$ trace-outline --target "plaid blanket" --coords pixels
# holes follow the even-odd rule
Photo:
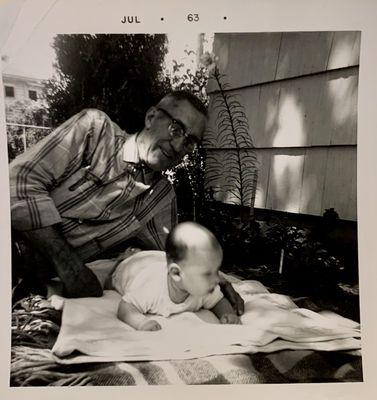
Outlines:
[[[177,384],[181,385],[202,384],[229,384],[331,382],[362,382],[362,371],[361,358],[358,353],[348,352],[322,352],[306,350],[285,350],[267,354],[263,353],[214,356],[188,360],[141,362],[122,362],[63,365],[57,364],[54,360],[51,350],[59,330],[60,312],[51,309],[45,299],[34,297],[17,304],[12,312],[12,329],[11,386],[76,386],[139,385],[158,385]]]
[[[351,382],[362,381],[361,358],[350,354],[343,353],[288,350],[270,354],[234,355],[213,356],[198,359],[169,361],[100,363],[96,364],[63,365],[55,364],[51,357],[51,352],[48,350],[14,347],[12,354],[11,386],[84,386],[163,385],[172,384],[176,385],[223,384],[280,383],[335,382]]]

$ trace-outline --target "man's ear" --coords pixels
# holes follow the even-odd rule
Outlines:
[[[146,113],[145,118],[145,128],[148,129],[150,128],[152,121],[154,118],[157,112],[157,111],[156,107],[152,106],[153,107],[150,107]]]
[[[168,272],[171,277],[174,281],[179,282],[181,279],[181,269],[179,265],[175,263],[172,263],[168,265]]]

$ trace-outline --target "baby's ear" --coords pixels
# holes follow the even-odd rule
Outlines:
[[[181,279],[181,269],[179,265],[175,263],[172,263],[168,265],[168,272],[172,279],[176,281],[180,281]]]

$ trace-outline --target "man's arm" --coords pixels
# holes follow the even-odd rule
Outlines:
[[[220,275],[220,282],[219,284],[222,292],[224,296],[229,302],[233,308],[237,315],[243,315],[244,311],[244,302],[240,295],[236,292],[230,282],[227,281],[225,277],[221,274]]]
[[[56,129],[52,133],[12,161],[9,168],[12,227],[18,231],[27,231],[53,225],[61,222],[61,217],[50,194],[53,189],[59,187],[60,184],[90,161],[96,148],[100,145],[103,135],[103,131],[108,119],[106,115],[97,110],[84,110],[71,118]]]
[[[34,248],[38,249],[42,252],[44,257],[49,261],[64,285],[64,291],[63,295],[67,297],[98,297],[102,296],[102,288],[95,274],[88,268],[82,262],[72,248],[67,242],[64,237],[54,225],[42,228],[25,232],[24,235]]]
[[[119,319],[137,330],[147,331],[151,331],[160,330],[161,328],[160,324],[156,321],[148,318],[143,314],[133,305],[127,302],[122,299],[118,307],[118,312],[117,314]]]
[[[107,116],[97,110],[84,110],[61,125],[52,133],[25,153],[17,157],[10,165],[10,184],[12,227],[26,238],[33,247],[42,253],[50,266],[54,268],[65,284],[66,295],[71,297],[100,296],[102,292],[100,285],[95,276],[85,267],[66,240],[56,227],[61,221],[61,217],[49,192],[88,161],[100,142],[104,128],[108,120]]]
[[[240,324],[240,320],[238,316],[236,315],[234,310],[230,303],[229,302],[224,296],[211,310],[217,317],[220,321],[220,323],[225,324]]]

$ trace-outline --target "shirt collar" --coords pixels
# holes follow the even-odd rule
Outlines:
[[[132,134],[126,137],[126,139],[123,148],[123,160],[126,162],[135,163],[135,164],[140,162],[139,152],[137,147],[136,140],[138,134],[136,133],[137,134]]]
[[[136,141],[138,133],[127,135],[125,141],[123,148],[123,161],[127,164],[129,168],[135,169],[134,172],[138,168],[142,170],[143,176],[145,181],[152,180],[161,175],[149,168],[143,163],[141,162],[139,154],[138,147]]]

